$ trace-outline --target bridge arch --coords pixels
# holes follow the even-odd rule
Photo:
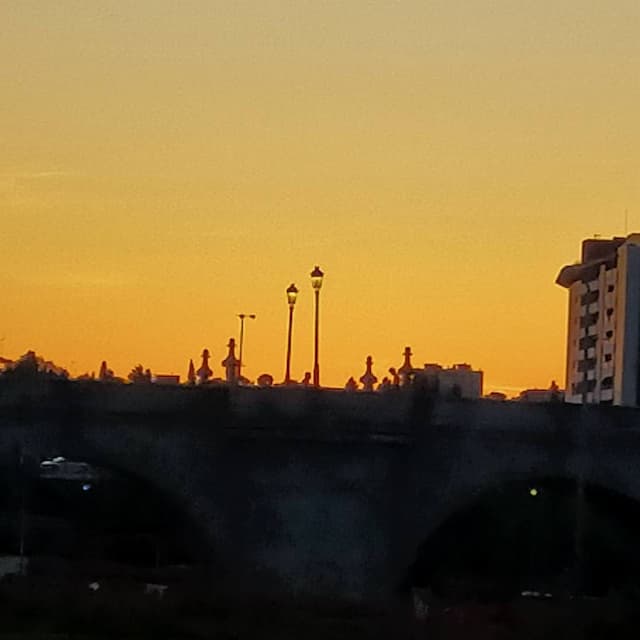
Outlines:
[[[591,473],[582,482],[567,474],[549,476],[533,473],[505,473],[474,488],[449,493],[449,502],[433,512],[401,584],[403,590],[409,587],[430,587],[442,594],[451,589],[473,589],[497,592],[502,597],[525,589],[544,590],[580,590],[602,596],[610,588],[635,583],[640,572],[640,552],[636,552],[636,541],[640,533],[640,498],[620,490],[620,482],[594,482]]]
[[[124,577],[132,572],[151,571],[158,577],[168,571],[183,580],[201,580],[206,574],[210,561],[208,540],[185,508],[164,491],[141,476],[117,466],[106,466],[86,457],[82,462],[66,461],[44,467],[41,473],[35,476],[27,469],[23,504],[24,518],[25,552],[27,556],[42,554],[56,556],[85,573],[103,567]]]
[[[192,540],[196,541],[209,579],[214,583],[225,578],[227,570],[225,547],[226,537],[223,498],[217,499],[225,487],[219,480],[224,474],[216,463],[218,459],[215,443],[204,433],[194,433],[191,425],[180,426],[149,422],[145,424],[138,421],[131,423],[121,419],[100,422],[87,419],[60,425],[53,424],[47,420],[20,420],[4,425],[0,433],[0,466],[12,469],[14,474],[20,472],[18,460],[22,458],[25,469],[33,476],[42,460],[61,455],[70,460],[84,462],[144,486],[161,501],[166,501],[167,510],[188,522]],[[199,440],[202,446],[194,446]]]

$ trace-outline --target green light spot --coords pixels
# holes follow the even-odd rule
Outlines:
[[[538,490],[535,488],[531,488],[529,492],[531,496],[533,496],[534,497],[538,495]]]

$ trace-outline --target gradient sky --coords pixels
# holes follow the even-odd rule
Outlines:
[[[220,374],[227,338],[238,335],[238,312],[258,314],[246,327],[245,360],[249,378],[268,370],[279,380],[284,376],[287,311],[285,288],[294,281],[301,291],[295,313],[292,371],[297,379],[312,367],[312,294],[308,274],[316,263],[327,273],[321,299],[321,377],[324,384],[342,386],[350,374],[359,377],[370,353],[379,378],[401,362],[404,345],[412,345],[415,364],[468,362],[485,371],[485,390],[513,390],[564,381],[566,292],[553,284],[559,267],[578,258],[582,238],[625,233],[625,208],[630,232],[640,230],[640,4],[636,1],[359,1],[283,0],[88,2],[81,0],[22,0],[0,3],[0,236],[2,312],[0,319],[0,355],[15,357],[31,348],[76,374],[98,370],[102,358],[123,377],[138,362],[158,373],[186,374],[189,359],[209,347],[215,376]]]

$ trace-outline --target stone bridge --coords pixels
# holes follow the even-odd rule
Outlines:
[[[86,382],[44,381],[17,384],[0,381],[0,462],[10,464],[19,452],[33,463],[59,454],[139,477],[177,503],[203,534],[202,557],[209,561],[214,579],[231,592],[332,595],[371,599],[388,597],[399,586],[416,557],[417,549],[444,520],[474,500],[479,492],[515,481],[543,478],[577,478],[640,501],[640,412],[627,408],[483,401],[446,401],[403,390],[375,393],[290,388],[164,387]]]

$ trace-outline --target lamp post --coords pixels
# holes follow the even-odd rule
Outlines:
[[[311,274],[310,273],[312,286],[315,296],[315,320],[314,343],[314,356],[313,379],[313,387],[319,387],[319,359],[318,355],[319,349],[319,297],[324,275],[317,264]]]
[[[240,321],[240,333],[239,346],[238,369],[238,379],[240,379],[242,375],[243,344],[244,340],[244,322],[245,318],[255,319],[257,315],[253,314],[238,314]]]
[[[287,289],[286,292],[289,309],[288,326],[287,351],[286,358],[285,384],[291,383],[290,372],[291,348],[292,342],[292,334],[293,316],[294,308],[298,294],[298,290],[293,282]]]

